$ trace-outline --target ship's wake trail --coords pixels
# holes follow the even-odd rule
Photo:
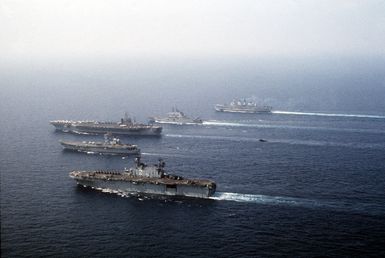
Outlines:
[[[232,193],[228,192],[217,192],[209,199],[220,200],[232,201],[239,202],[257,203],[276,204],[283,204],[295,206],[310,206],[308,207],[322,206],[321,204],[314,200],[290,197],[272,196],[265,195],[251,194]]]
[[[210,121],[205,121],[201,124],[203,125],[210,126],[225,126],[242,127],[258,127],[261,125],[255,124],[240,123],[236,122],[221,121],[215,120],[208,120]]]
[[[277,143],[294,145],[317,146],[324,146],[343,147],[359,149],[364,149],[368,148],[373,149],[384,149],[384,143],[356,143],[352,142],[346,143],[341,142],[321,141],[311,140],[289,139],[269,139],[265,142],[273,143]],[[222,140],[240,142],[256,142],[260,143],[262,139],[249,137],[226,136],[204,135],[193,135],[171,134],[167,134],[166,137],[179,138],[204,139],[207,140]],[[377,133],[385,133],[380,131]]]
[[[181,158],[190,157],[189,155],[185,155],[176,153],[150,153],[142,152],[141,155],[148,156],[166,157],[176,157]]]
[[[381,216],[385,215],[385,208],[381,205],[369,203],[346,202],[340,201],[314,200],[303,198],[276,196],[261,195],[255,194],[247,194],[224,192],[217,192],[209,199],[218,200],[231,201],[238,202],[251,203],[271,205],[276,205],[291,206],[307,208],[333,210],[343,212],[349,212],[362,214],[381,215]]]
[[[173,156],[172,154],[158,153],[150,153],[142,152],[141,155],[150,156]]]
[[[295,115],[314,116],[335,117],[346,117],[365,118],[384,119],[385,119],[385,116],[377,115],[356,114],[339,114],[327,113],[307,112],[300,112],[282,111],[272,111],[272,113],[276,114],[291,115]]]

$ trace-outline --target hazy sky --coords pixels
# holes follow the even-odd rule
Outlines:
[[[254,57],[262,55],[289,56],[308,56],[329,54],[354,55],[378,55],[385,56],[385,1],[372,0],[238,0],[56,0],[0,0],[0,55],[4,58],[16,59],[29,57],[38,58],[106,56],[139,56],[143,55],[156,56],[241,56]]]

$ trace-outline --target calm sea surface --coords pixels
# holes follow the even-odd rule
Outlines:
[[[385,113],[373,112],[368,116],[352,111],[330,112],[325,116],[316,111],[301,113],[277,112],[265,115],[231,114],[214,113],[213,104],[228,97],[192,87],[190,98],[176,86],[163,92],[146,84],[144,76],[139,87],[134,84],[139,78],[116,81],[110,76],[105,77],[67,72],[57,75],[40,71],[19,77],[16,72],[5,77],[2,85],[0,165],[1,173],[1,252],[3,257],[44,256],[69,257],[179,257],[200,256],[204,257],[311,256],[384,256],[385,222]],[[164,126],[162,138],[121,137],[122,141],[140,145],[145,162],[155,163],[159,157],[163,157],[170,172],[186,177],[208,178],[217,182],[217,193],[212,200],[135,197],[124,197],[78,187],[68,175],[71,170],[121,169],[132,165],[133,159],[83,154],[63,151],[58,140],[102,140],[101,136],[74,135],[56,132],[48,122],[54,119],[95,119],[116,121],[127,111],[143,122],[150,115],[162,115],[175,104],[186,113],[209,120],[202,125],[192,126]],[[166,81],[173,83],[169,76]]]

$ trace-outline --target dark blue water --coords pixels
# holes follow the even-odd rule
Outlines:
[[[224,95],[213,93],[211,89],[188,87],[193,81],[208,85],[216,80],[208,76],[205,80],[193,73],[190,78],[176,69],[176,77],[170,76],[171,72],[152,74],[164,86],[153,87],[155,79],[136,75],[137,70],[146,70],[138,66],[135,71],[114,77],[111,73],[86,72],[70,69],[53,72],[49,69],[28,69],[22,73],[11,69],[3,73],[1,100],[1,143],[0,147],[1,191],[1,252],[3,257],[50,256],[141,257],[146,256],[169,257],[201,256],[205,257],[306,256],[383,256],[385,233],[385,115],[380,106],[367,116],[348,109],[337,112],[325,109],[298,114],[241,115],[215,113],[211,105],[230,96],[228,89]],[[138,144],[142,150],[144,159],[151,163],[163,156],[170,171],[185,177],[209,178],[218,182],[217,195],[211,200],[124,197],[77,187],[68,174],[71,170],[120,169],[132,165],[132,158],[111,157],[64,152],[58,143],[59,139],[76,140],[100,140],[100,136],[80,136],[56,132],[47,122],[53,119],[89,119],[118,120],[124,111],[128,111],[140,120],[167,112],[175,103],[188,114],[198,115],[211,121],[199,126],[165,126],[163,136],[159,138],[122,137],[123,141]],[[232,74],[233,84],[242,80]],[[346,83],[347,79],[340,78],[340,83]],[[350,115],[323,115],[319,113]]]

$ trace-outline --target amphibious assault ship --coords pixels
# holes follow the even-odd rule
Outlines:
[[[135,122],[125,114],[125,117],[119,122],[90,121],[82,121],[60,120],[49,121],[56,129],[60,131],[81,134],[103,134],[110,133],[122,135],[129,135],[152,136],[159,136],[162,131],[162,127],[150,124],[143,124]]]
[[[216,185],[213,181],[205,179],[188,179],[166,173],[164,168],[166,163],[161,159],[159,159],[159,163],[153,166],[149,166],[141,162],[139,156],[135,160],[135,167],[121,171],[74,171],[70,172],[70,177],[76,180],[77,184],[99,190],[107,190],[123,194],[130,194],[128,193],[142,194],[176,196],[180,196],[200,198],[206,198],[211,196],[215,193]]]
[[[229,104],[222,104],[224,105],[219,104],[215,105],[215,110],[219,112],[223,112],[242,113],[271,113],[273,107],[264,105],[260,105],[253,101],[244,99],[243,100],[235,99]]]
[[[198,118],[193,119],[187,116],[181,111],[176,108],[173,108],[172,111],[167,114],[167,117],[162,118],[158,117],[154,117],[150,118],[150,122],[154,123],[167,124],[186,125],[198,124],[202,124],[203,123],[202,119]]]
[[[110,134],[105,134],[105,142],[98,142],[86,141],[78,142],[60,141],[60,143],[65,149],[75,151],[89,153],[95,153],[113,155],[126,155],[139,154],[140,150],[137,145],[127,144],[122,144],[119,138],[114,137]]]

